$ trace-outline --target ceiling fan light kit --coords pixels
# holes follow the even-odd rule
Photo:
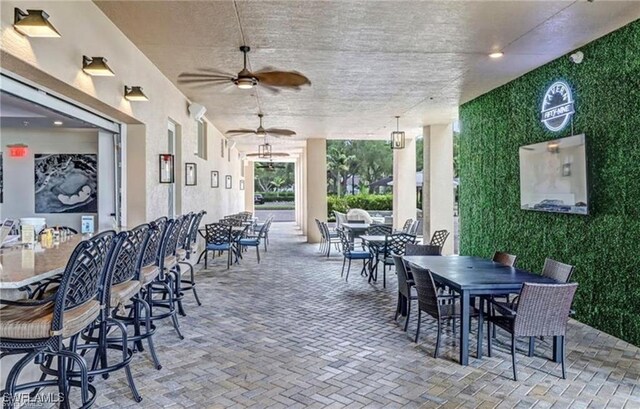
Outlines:
[[[259,145],[258,148],[258,157],[262,159],[271,159],[272,157],[272,148],[270,144],[268,143],[264,143],[266,144]]]

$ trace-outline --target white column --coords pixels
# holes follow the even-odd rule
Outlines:
[[[244,164],[244,186],[245,184],[244,199],[245,203],[244,206],[244,210],[248,212],[255,213],[254,197],[255,193],[254,166],[254,162],[246,160]]]
[[[395,229],[400,229],[408,218],[416,219],[416,156],[415,139],[406,137],[404,149],[393,150],[393,225]]]
[[[300,181],[301,177],[300,159],[298,157],[294,164],[294,190],[295,198],[294,196],[295,216],[295,221],[298,228],[301,228],[302,223],[301,220],[301,198],[302,194]]]
[[[424,142],[424,162],[425,172],[423,192],[424,235],[427,242],[435,230],[447,229],[450,233],[443,249],[443,254],[452,254],[454,249],[454,220],[453,216],[454,202],[453,171],[453,129],[452,124],[426,126],[423,130]]]
[[[306,213],[304,217],[305,225],[303,228],[309,243],[316,243],[320,241],[320,233],[316,227],[315,218],[325,222],[327,218],[327,178],[326,173],[327,169],[326,162],[326,140],[322,139],[308,139],[306,151],[306,181],[305,185],[306,195],[305,202]]]

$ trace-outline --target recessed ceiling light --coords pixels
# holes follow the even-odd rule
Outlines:
[[[505,54],[502,52],[494,52],[490,54],[489,53],[489,57],[495,59],[500,58]]]
[[[63,122],[59,120],[57,120],[52,123],[56,126],[60,126],[63,125]]]

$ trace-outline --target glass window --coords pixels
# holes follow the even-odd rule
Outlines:
[[[205,121],[197,121],[197,156],[205,160],[207,159],[207,125]]]

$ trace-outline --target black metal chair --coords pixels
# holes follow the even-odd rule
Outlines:
[[[386,270],[387,266],[393,266],[394,262],[391,256],[392,254],[400,255],[404,255],[406,245],[410,243],[415,245],[416,236],[404,233],[397,233],[386,236],[383,264],[383,288],[386,288]],[[376,268],[375,279],[377,282],[377,270]]]
[[[13,397],[18,392],[26,390],[37,390],[44,387],[58,387],[58,398],[62,408],[69,408],[69,396],[72,387],[80,388],[81,398],[81,408],[88,408],[92,406],[96,396],[95,386],[90,384],[87,365],[85,361],[72,347],[77,344],[80,333],[99,316],[102,308],[99,292],[113,245],[114,232],[105,232],[89,240],[80,242],[74,250],[70,257],[56,291],[43,300],[17,301],[0,300],[6,307],[0,309],[0,358],[15,354],[25,354],[14,365],[8,373],[5,390],[1,391],[4,398],[4,408],[12,409],[15,404]],[[56,369],[43,373],[54,375],[56,379],[48,379],[42,378],[38,381],[17,385],[18,379],[23,369],[32,362],[40,363],[50,362],[55,358],[57,362]],[[62,341],[66,339],[71,347],[67,349]],[[46,367],[40,364],[41,369]]]
[[[341,242],[340,238],[338,235],[337,231],[331,231],[327,223],[325,222],[320,222],[320,226],[324,233],[327,238],[326,253],[327,258],[329,258],[331,250],[331,245],[334,245],[337,251],[339,251],[339,246]]]
[[[406,220],[402,228],[399,232],[408,233],[409,233],[409,229],[410,229],[413,223],[413,219],[411,218],[410,218]]]
[[[352,260],[363,260],[363,266],[361,272],[362,275],[364,273],[368,263],[372,263],[373,255],[368,251],[357,251],[353,249],[353,243],[349,239],[343,230],[337,230],[338,235],[342,243],[343,264],[342,267],[341,278],[344,274],[344,268],[348,259],[348,266],[347,273],[345,281],[348,281],[349,274]]]
[[[156,353],[153,339],[156,329],[152,322],[152,311],[147,298],[148,286],[160,274],[156,263],[157,246],[160,241],[160,233],[157,228],[148,224],[143,224],[129,231],[124,243],[122,253],[117,261],[112,284],[110,303],[112,310],[112,317],[128,327],[133,327],[133,334],[128,336],[128,340],[134,344],[134,351],[145,351],[141,341],[147,340],[150,353],[156,369],[162,368]],[[133,274],[128,282],[126,278],[132,270]],[[132,289],[137,283],[138,291]],[[135,293],[130,297],[130,291]],[[128,310],[128,314],[123,313]],[[150,253],[154,254],[150,257]]]
[[[399,315],[403,312],[406,316],[403,331],[407,332],[410,317],[411,307],[411,300],[417,300],[417,294],[414,296],[412,289],[414,286],[413,280],[408,278],[407,274],[406,265],[400,255],[392,255],[395,265],[398,278],[398,294],[397,305],[394,320],[397,320]]]
[[[259,248],[261,243],[261,239],[265,236],[267,227],[268,229],[268,223],[265,223],[259,231],[257,235],[255,236],[242,237],[238,239],[238,244],[240,253],[246,247],[256,247],[257,261],[259,265],[260,262],[260,255]]]
[[[487,333],[488,345],[488,356],[492,355],[492,339],[490,327],[494,325],[500,327],[511,334],[511,348],[513,376],[517,382],[516,354],[516,338],[521,337],[527,337],[531,339],[542,336],[561,337],[561,354],[562,378],[566,379],[565,362],[565,343],[566,329],[574,296],[578,286],[578,283],[564,284],[548,284],[524,283],[518,300],[513,309],[501,308],[504,314],[488,317],[488,329]]]
[[[453,321],[453,328],[455,328],[455,320],[461,318],[461,311],[459,303],[455,303],[455,297],[451,295],[442,295],[438,294],[438,289],[429,270],[418,268],[413,268],[413,275],[418,298],[418,320],[415,339],[416,344],[419,338],[421,320],[421,316],[423,311],[435,319],[437,323],[437,336],[434,354],[434,358],[437,358],[440,344],[442,328],[442,323],[446,321]],[[482,328],[482,312],[474,309],[472,316],[479,316],[479,328]]]
[[[139,226],[137,230],[121,232],[116,236],[104,278],[99,291],[99,297],[104,306],[97,320],[81,333],[81,339],[86,343],[80,345],[72,344],[73,349],[82,351],[83,356],[89,351],[93,351],[94,355],[89,371],[90,380],[93,376],[100,375],[105,379],[113,372],[124,369],[130,389],[136,402],[143,400],[136,389],[130,367],[130,363],[133,357],[133,348],[128,347],[130,342],[139,341],[128,336],[126,324],[117,318],[117,310],[121,309],[123,313],[127,304],[139,318],[142,300],[137,298],[142,283],[135,279],[138,272],[144,245],[148,235],[148,226]],[[121,356],[114,362],[109,363],[108,350],[114,350],[121,351]],[[51,362],[48,362],[47,369],[51,371],[50,366]],[[147,314],[147,325],[151,324]],[[144,312],[149,313],[148,305]],[[134,326],[140,322],[133,321]],[[93,336],[96,331],[98,336]]]
[[[429,245],[436,245],[440,247],[442,249],[450,233],[446,230],[436,230],[433,234],[430,241]]]
[[[227,262],[227,270],[231,264],[233,250],[232,245],[232,226],[218,223],[213,223],[205,225],[205,250],[204,254],[205,262],[205,270],[207,267],[208,252],[212,251],[215,259],[215,252],[219,254],[226,251],[228,253]]]
[[[192,217],[187,236],[182,243],[178,243],[180,247],[177,252],[179,261],[178,262],[179,264],[188,266],[189,272],[189,278],[185,279],[181,278],[181,298],[184,292],[191,290],[198,305],[202,305],[199,299],[196,289],[195,272],[192,260],[193,255],[197,252],[197,239],[199,226],[206,212],[203,210]]]
[[[373,224],[375,225],[371,225],[367,231],[368,236],[369,235],[384,235],[384,236],[393,234],[392,233],[392,229],[390,226],[379,224]]]
[[[158,277],[147,286],[148,295],[147,300],[152,312],[151,317],[152,324],[162,319],[171,318],[173,326],[180,339],[185,339],[180,330],[180,326],[178,321],[177,294],[180,294],[180,280],[176,275],[174,270],[177,265],[177,260],[176,253],[179,233],[182,223],[182,219],[173,219],[167,221],[159,245],[152,247],[157,247],[158,251],[156,259],[156,264],[158,268]],[[159,312],[153,311],[159,308],[165,310],[164,312]]]

